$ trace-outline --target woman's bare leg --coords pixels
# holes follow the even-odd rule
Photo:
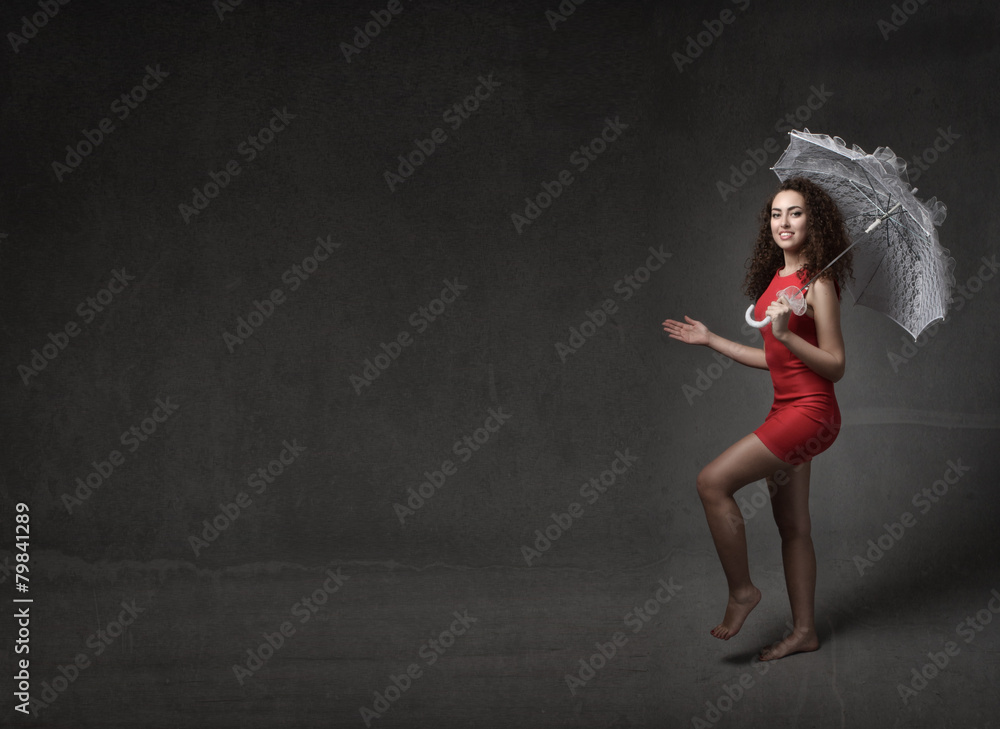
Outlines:
[[[782,556],[786,583],[793,619],[793,633],[786,638],[760,651],[760,660],[774,660],[793,653],[818,650],[819,645],[814,616],[816,573],[816,561],[811,535],[811,522],[808,505],[810,474],[810,462],[784,468],[785,478],[779,470],[768,482],[773,513],[782,541]]]
[[[774,455],[753,433],[739,440],[701,470],[697,479],[697,489],[703,504],[711,533],[728,582],[729,598],[723,621],[710,631],[713,636],[726,641],[738,632],[750,612],[760,600],[761,594],[750,579],[744,524],[740,510],[733,496],[742,487],[766,477],[787,464]]]

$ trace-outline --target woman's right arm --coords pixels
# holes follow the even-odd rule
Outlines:
[[[761,369],[769,369],[766,360],[763,348],[755,348],[726,339],[709,331],[704,324],[685,315],[686,324],[669,318],[662,323],[664,330],[668,332],[670,337],[689,344],[695,344],[707,346],[723,354],[744,365]]]
[[[769,369],[766,361],[764,349],[752,347],[726,339],[714,333],[709,333],[708,346],[742,364],[759,369]]]

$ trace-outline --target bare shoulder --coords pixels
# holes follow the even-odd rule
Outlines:
[[[813,281],[810,288],[817,291],[822,291],[836,294],[836,287],[833,279],[824,277],[823,278],[819,278]]]
[[[820,300],[827,300],[838,301],[837,288],[832,278],[821,278],[814,281],[810,286],[807,294],[812,293],[813,297],[810,303]]]
[[[809,315],[816,320],[818,326],[825,328],[827,322],[838,322],[840,315],[840,302],[834,281],[829,278],[818,279],[812,283],[806,293],[807,310]]]

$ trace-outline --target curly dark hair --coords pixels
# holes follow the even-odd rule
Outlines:
[[[771,211],[774,198],[779,192],[790,190],[800,193],[805,201],[808,235],[802,247],[802,253],[805,260],[803,283],[825,267],[828,263],[849,246],[850,242],[841,212],[824,189],[806,178],[794,177],[784,181],[760,211],[759,218],[760,225],[754,246],[753,255],[747,262],[747,272],[743,291],[755,301],[766,291],[778,269],[784,266],[784,254],[773,238],[771,230]],[[847,279],[853,279],[852,256],[854,251],[848,251],[820,276],[821,279],[832,279],[842,288]]]

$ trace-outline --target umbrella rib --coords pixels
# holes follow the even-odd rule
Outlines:
[[[876,196],[875,200],[871,199],[865,190],[860,187],[853,179],[848,179],[849,183],[863,196],[868,203],[876,207],[880,213],[883,211],[877,200],[877,192],[872,186],[870,189],[872,194]]]
[[[880,215],[885,215],[891,201],[891,195],[887,196],[886,208],[882,207],[878,200],[878,192],[873,184],[866,171],[863,168],[862,171],[869,183],[869,188],[872,194],[875,198],[874,200],[853,180],[849,180],[850,184],[872,205],[874,206]]]
[[[885,208],[881,207],[878,201],[878,192],[871,180],[867,170],[861,167],[861,171],[868,181],[870,189],[876,200],[872,200],[865,191],[853,180],[849,180],[852,186],[871,204],[878,210],[880,217],[894,223],[900,228],[908,231],[914,235],[923,235],[921,231],[916,231],[903,224],[894,218],[895,213],[891,212],[887,212],[892,204],[892,193],[887,191],[887,199],[885,204]],[[906,211],[904,209],[899,211],[900,216]],[[864,213],[859,213],[856,217],[864,216]]]
[[[913,247],[910,243],[910,237],[917,238],[924,240],[926,237],[922,231],[912,229],[900,220],[895,219],[890,216],[887,220],[897,226],[900,230],[910,232],[910,236],[906,236],[900,233],[899,237],[909,246],[912,252]]]
[[[870,212],[866,211],[864,212],[860,212],[854,215],[844,216],[844,222],[851,221],[857,218],[860,218],[864,216],[870,215]]]
[[[887,189],[886,194],[887,196],[885,206],[885,210],[880,210],[880,214],[884,215],[888,214],[884,211],[891,209],[892,197],[891,193]],[[866,169],[862,167],[862,172],[865,176],[868,183],[877,196],[877,190],[873,182]]]
[[[882,255],[879,259],[879,264],[872,272],[862,284],[855,279],[855,287],[852,288],[852,293],[854,293],[854,288],[857,288],[856,302],[861,304],[861,299],[870,285],[878,269],[881,265],[881,263],[887,256],[884,251]]]
[[[879,260],[878,264],[872,272],[871,277],[870,275],[867,282],[861,289],[859,297],[857,301],[860,303],[862,295],[863,297],[867,290],[870,286],[872,281],[875,277],[881,267],[887,256],[883,255]]]

